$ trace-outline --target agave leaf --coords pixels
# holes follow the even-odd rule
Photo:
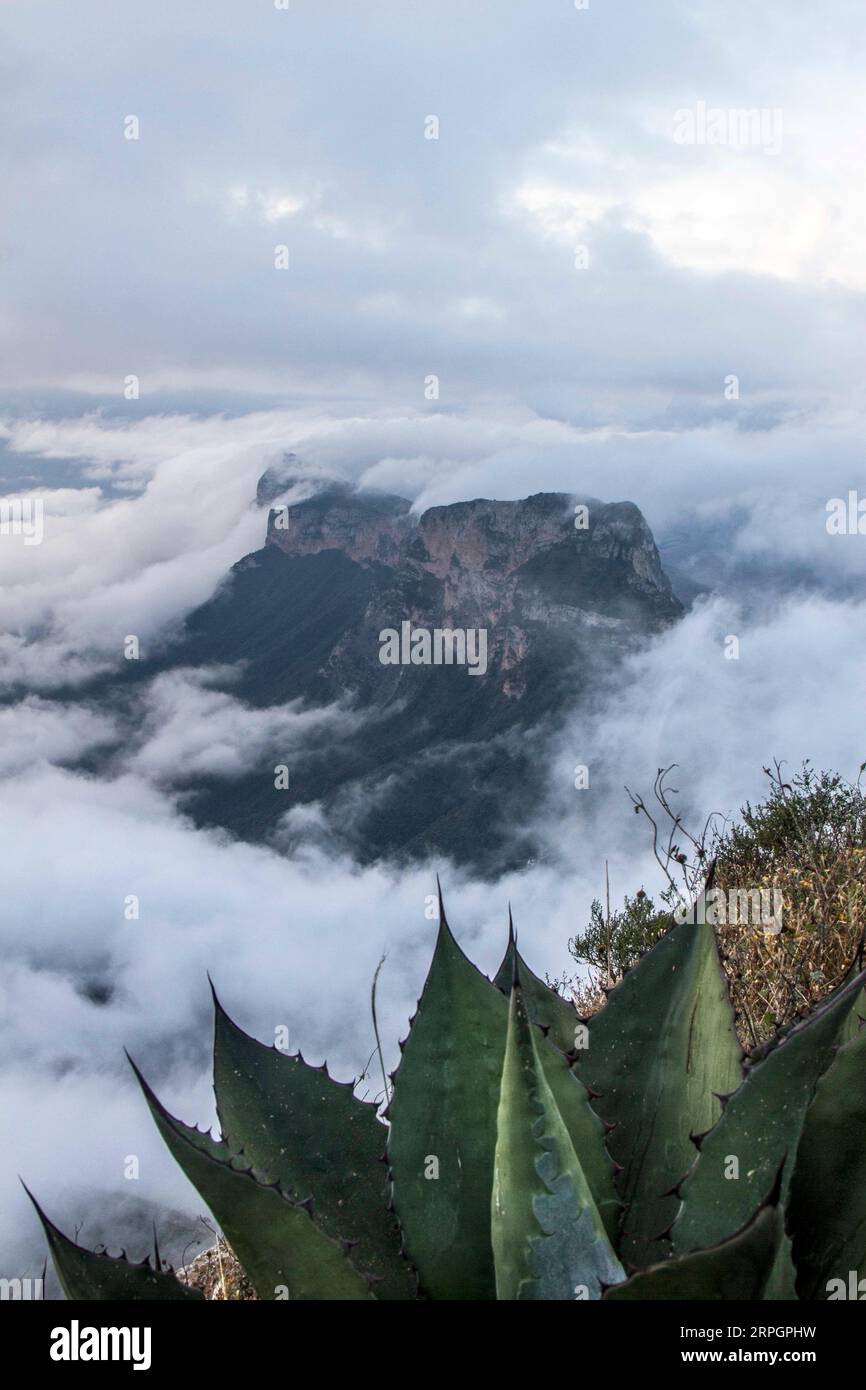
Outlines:
[[[615,1243],[618,1237],[623,1207],[616,1190],[614,1165],[605,1145],[604,1125],[589,1103],[586,1087],[571,1069],[568,1059],[546,1038],[538,1031],[535,1039],[538,1059],[558,1110],[565,1126],[610,1240]],[[523,967],[519,963],[518,972],[522,983]],[[528,1000],[524,994],[528,1013]]]
[[[383,1151],[388,1130],[377,1118],[377,1106],[356,1100],[351,1083],[342,1084],[330,1079],[325,1068],[310,1067],[300,1055],[289,1056],[254,1040],[231,1020],[214,993],[215,1017],[214,1052],[215,1095],[222,1133],[232,1154],[243,1154],[246,1164],[300,1200],[314,1196],[317,1226],[332,1238],[353,1240],[352,1262],[358,1270],[376,1277],[376,1294],[379,1299],[413,1299],[416,1281],[400,1250],[400,1232],[387,1208],[388,1193]]]
[[[435,953],[397,1073],[389,1114],[391,1129],[388,1144],[394,1199],[408,1255],[419,1270],[422,1291],[436,1298],[494,1299],[495,1281],[489,1224],[497,1114],[508,1017],[508,1000],[465,957],[452,936],[440,901],[440,928]],[[606,1219],[613,1224],[616,1195],[612,1187],[612,1165],[603,1145],[603,1128],[587,1103],[584,1086],[572,1087],[562,1055],[539,1035],[545,1067],[587,1179]],[[521,963],[521,977],[540,981]]]
[[[626,1282],[605,1292],[604,1299],[618,1301],[641,1300],[732,1300],[751,1301],[764,1299],[782,1234],[782,1217],[778,1205],[763,1205],[744,1228],[733,1236],[711,1248],[672,1258],[635,1275]]]
[[[615,1242],[618,1237],[623,1205],[616,1191],[614,1163],[606,1149],[604,1124],[589,1104],[587,1088],[572,1070],[565,1054],[572,1053],[578,1038],[577,1029],[584,1026],[576,1011],[532,971],[518,951],[510,910],[507,952],[493,982],[509,998],[516,973],[529,1018],[546,1034],[546,1041],[536,1038],[539,1059],[610,1239]]]
[[[779,1242],[774,1263],[764,1289],[763,1298],[768,1301],[789,1301],[796,1300],[795,1273],[792,1257],[790,1239],[783,1229]]]
[[[783,1042],[796,1025],[796,1020],[792,1020],[780,1027],[772,1037],[752,1048],[748,1055],[744,1060],[744,1074],[747,1074],[748,1070],[760,1063]]]
[[[421,1291],[433,1298],[487,1300],[496,1297],[490,1230],[490,1211],[499,1088],[504,1051],[507,1010],[505,998],[468,960],[454,940],[440,903],[440,925],[434,956],[394,1081],[394,1090],[388,1113],[391,1125],[387,1148],[392,1180],[393,1199],[408,1256],[418,1270]]]
[[[866,1023],[866,992],[861,988],[840,1030],[838,1038],[838,1045],[843,1046],[857,1037],[863,1029],[864,1023]],[[856,975],[852,969],[832,997],[841,992]]]
[[[518,980],[515,960],[515,979],[511,995],[507,1040],[498,1113],[491,1223],[498,1299],[572,1300],[576,1297],[599,1299],[602,1285],[623,1278],[623,1272],[608,1241],[604,1226],[548,1083]]]
[[[792,1239],[787,1233],[783,1233],[773,1271],[764,1295],[765,1299],[790,1300],[797,1297],[798,1272],[795,1267]],[[866,1012],[866,995],[861,988],[837,1033],[835,1047],[840,1047],[856,1037],[861,1030]],[[807,1017],[813,1017],[841,994],[861,970],[863,953],[861,943],[854,960],[840,985],[815,1007]],[[791,1023],[764,1049],[763,1056],[767,1055],[789,1036],[797,1024]],[[749,1060],[752,1067],[759,1060],[753,1052]]]
[[[139,1263],[131,1262],[123,1255],[118,1257],[88,1250],[65,1235],[46,1215],[30,1191],[25,1187],[42,1224],[57,1275],[67,1300],[108,1301],[142,1301],[203,1299],[201,1292],[187,1287],[178,1280],[173,1273],[154,1267],[147,1257]]]
[[[866,1277],[866,1028],[853,1039],[840,1049],[819,1082],[805,1118],[790,1187],[788,1214],[800,1298],[827,1299],[829,1280],[843,1279],[846,1290],[852,1270],[858,1280]]]
[[[245,1169],[241,1158],[231,1155],[227,1145],[213,1140],[169,1115],[136,1068],[135,1070],[156,1125],[172,1155],[207,1204],[260,1299],[333,1300],[355,1300],[371,1298],[369,1283],[351,1262],[343,1248],[318,1227],[308,1205],[294,1201],[276,1185],[266,1185],[252,1170]]]
[[[493,982],[508,999],[510,995],[516,960],[527,1009],[531,1020],[546,1030],[551,1041],[563,1053],[570,1053],[575,1047],[576,1028],[582,1023],[576,1010],[553,989],[532,972],[518,951],[511,914],[509,909],[509,935],[507,949]]]
[[[683,1201],[671,1234],[675,1251],[682,1253],[717,1243],[738,1229],[761,1204],[781,1164],[781,1201],[785,1202],[804,1121],[818,1082],[831,1063],[842,1032],[863,986],[865,976],[859,975],[822,1008],[792,1030],[781,1044],[750,1070],[738,1091],[730,1098],[718,1123],[700,1141],[700,1154],[680,1187]],[[787,1240],[781,1243],[777,1274],[786,1276],[773,1282],[772,1296],[790,1296],[791,1270]]]
[[[619,1254],[636,1266],[651,1264],[666,1252],[656,1239],[670,1226],[679,1205],[673,1190],[694,1156],[689,1134],[709,1129],[721,1110],[717,1096],[733,1089],[741,1079],[741,1050],[737,1041],[731,1007],[711,924],[688,922],[670,929],[611,992],[605,1007],[589,1021],[589,1042],[577,1062],[579,1074],[598,1095],[593,1106],[613,1129],[607,1143],[613,1158],[623,1167],[619,1191],[627,1205]]]

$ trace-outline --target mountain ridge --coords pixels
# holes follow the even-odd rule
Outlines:
[[[202,770],[172,780],[184,810],[197,823],[290,852],[312,837],[363,862],[444,857],[491,877],[544,854],[531,825],[551,787],[549,750],[565,719],[589,704],[624,658],[685,611],[671,589],[648,525],[636,505],[546,492],[510,501],[475,499],[414,511],[408,499],[357,489],[339,480],[308,476],[289,455],[286,468],[261,478],[256,499],[267,516],[263,546],[238,560],[212,597],[187,616],[182,632],[104,680],[96,699],[123,713],[133,746],[147,728],[149,683],[167,673],[182,672],[252,709],[292,706],[300,710],[334,708],[334,718],[306,723],[302,745],[288,752],[277,743],[249,756],[241,774]],[[411,631],[484,634],[485,670],[469,671],[465,662],[384,661],[383,635],[408,623]],[[289,766],[290,789],[275,788],[275,767]]]

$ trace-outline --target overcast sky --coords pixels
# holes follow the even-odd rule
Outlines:
[[[31,694],[0,710],[0,845],[13,873],[0,926],[0,1100],[16,1138],[0,1152],[0,1243],[15,1254],[8,1274],[34,1273],[39,1239],[14,1177],[19,1171],[69,1227],[121,1191],[124,1155],[144,1156],[141,1195],[201,1209],[162,1151],[127,1077],[120,1047],[129,1045],[186,1120],[209,1121],[207,967],[242,1023],[265,1038],[281,1023],[316,1061],[327,1052],[343,1077],[362,1066],[372,1045],[364,1000],[381,949],[390,948],[381,999],[388,1038],[405,1030],[433,943],[426,903],[438,867],[450,883],[456,927],[486,968],[496,967],[509,897],[536,967],[560,971],[610,857],[615,893],[658,887],[621,783],[647,789],[657,766],[676,761],[695,812],[728,811],[761,793],[761,766],[775,756],[854,772],[863,758],[866,607],[857,594],[866,536],[827,536],[825,501],[864,484],[863,427],[866,348],[866,195],[862,182],[866,16],[861,0],[827,0],[821,8],[766,0],[591,0],[587,11],[566,0],[351,0],[183,0],[19,0],[0,9],[0,463],[7,491],[38,492],[46,511],[42,545],[0,538],[0,690],[23,681]],[[721,589],[629,666],[599,714],[570,722],[550,767],[544,829],[557,862],[488,887],[435,864],[398,876],[310,850],[295,861],[194,829],[172,791],[172,769],[204,767],[230,778],[267,739],[303,740],[305,712],[250,710],[196,678],[174,676],[153,685],[141,731],[108,780],[69,771],[70,760],[116,735],[109,716],[60,704],[56,691],[114,660],[126,632],[157,642],[265,535],[255,481],[288,448],[308,464],[411,497],[417,508],[480,495],[516,498],[547,487],[639,504],[659,537],[678,537]],[[757,110],[759,140],[743,144],[726,116],[721,143],[700,143],[701,112]],[[604,771],[578,809],[569,770],[580,761]],[[770,564],[775,584],[736,593],[736,574]],[[142,921],[123,921],[126,894],[142,893]],[[83,979],[110,987],[107,1005],[82,993]],[[740,662],[723,661],[723,638],[740,634]],[[314,715],[351,729],[346,709]],[[123,398],[128,376],[139,378],[139,400]]]
[[[266,390],[398,410],[424,405],[423,377],[440,375],[442,405],[467,407],[485,392],[581,422],[681,422],[723,415],[722,377],[738,372],[749,418],[846,399],[863,376],[866,196],[854,173],[862,156],[861,96],[866,14],[856,0],[832,0],[821,8],[745,0],[595,0],[581,12],[569,0],[377,1],[291,0],[286,12],[266,0],[79,0],[3,6],[3,377],[7,387],[73,387],[120,395],[126,374],[140,375],[143,397],[160,389]],[[676,143],[676,114],[698,105],[782,113],[781,146]],[[274,269],[274,246],[289,247],[290,269]],[[139,139],[124,139],[126,117],[138,117]],[[439,140],[424,139],[430,115],[439,118]],[[573,267],[578,244],[588,249],[588,268]]]

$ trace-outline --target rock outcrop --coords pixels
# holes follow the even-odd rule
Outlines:
[[[443,855],[491,876],[543,854],[532,815],[551,790],[550,742],[630,650],[681,615],[649,529],[637,506],[543,492],[520,500],[477,499],[415,512],[406,499],[356,490],[343,481],[312,476],[290,456],[261,479],[257,500],[268,513],[265,545],[236,564],[218,594],[189,617],[183,634],[167,651],[124,672],[126,683],[142,682],[167,669],[207,668],[209,684],[254,707],[332,708],[328,719],[305,721],[301,743],[260,748],[241,777],[195,776],[185,788],[184,807],[199,822],[290,851],[313,836],[364,861]],[[275,791],[274,767],[290,764],[290,790]],[[384,660],[383,631],[399,641],[399,660]],[[468,661],[470,633],[477,656],[484,633],[484,663]],[[425,660],[425,644],[432,633],[433,660]]]
[[[487,630],[491,680],[508,699],[521,696],[525,683],[518,674],[540,637],[569,639],[594,630],[600,641],[618,644],[676,619],[683,611],[663,570],[652,535],[639,509],[630,502],[609,503],[544,492],[519,500],[480,499],[434,507],[416,515],[405,498],[353,490],[347,483],[294,476],[290,469],[281,476],[266,475],[259,486],[259,504],[270,506],[266,542],[294,558],[336,551],[375,575],[374,592],[367,606],[366,623],[372,629],[394,628],[404,619],[420,626]]]

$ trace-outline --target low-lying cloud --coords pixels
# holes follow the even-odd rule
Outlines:
[[[122,665],[125,637],[134,634],[147,654],[217,589],[233,563],[264,541],[265,513],[253,503],[257,478],[290,448],[299,455],[295,469],[335,473],[368,488],[398,492],[412,499],[416,509],[479,496],[518,497],[533,489],[638,501],[660,541],[673,543],[669,553],[703,585],[732,584],[743,567],[758,566],[775,586],[789,584],[793,575],[832,592],[850,589],[862,570],[861,536],[827,534],[827,501],[857,487],[863,421],[858,413],[822,413],[762,430],[739,430],[734,420],[691,428],[587,429],[524,411],[488,414],[481,406],[465,415],[417,413],[346,418],[322,411],[278,409],[231,418],[148,417],[132,425],[97,416],[48,422],[7,420],[6,447],[39,463],[49,480],[37,494],[45,501],[44,542],[29,547],[17,536],[0,537],[0,584],[3,590],[0,641],[0,687],[48,691]],[[84,487],[50,487],[52,459],[76,459]],[[118,496],[118,478],[130,488]]]
[[[197,777],[240,778],[264,754],[275,752],[285,760],[304,748],[305,741],[313,735],[350,736],[363,721],[344,704],[304,709],[299,699],[284,705],[260,708],[247,705],[223,689],[212,689],[213,682],[230,683],[236,673],[230,668],[176,669],[154,678],[143,701],[143,719],[134,737],[137,746],[127,762],[132,771],[165,786],[178,785]]]

